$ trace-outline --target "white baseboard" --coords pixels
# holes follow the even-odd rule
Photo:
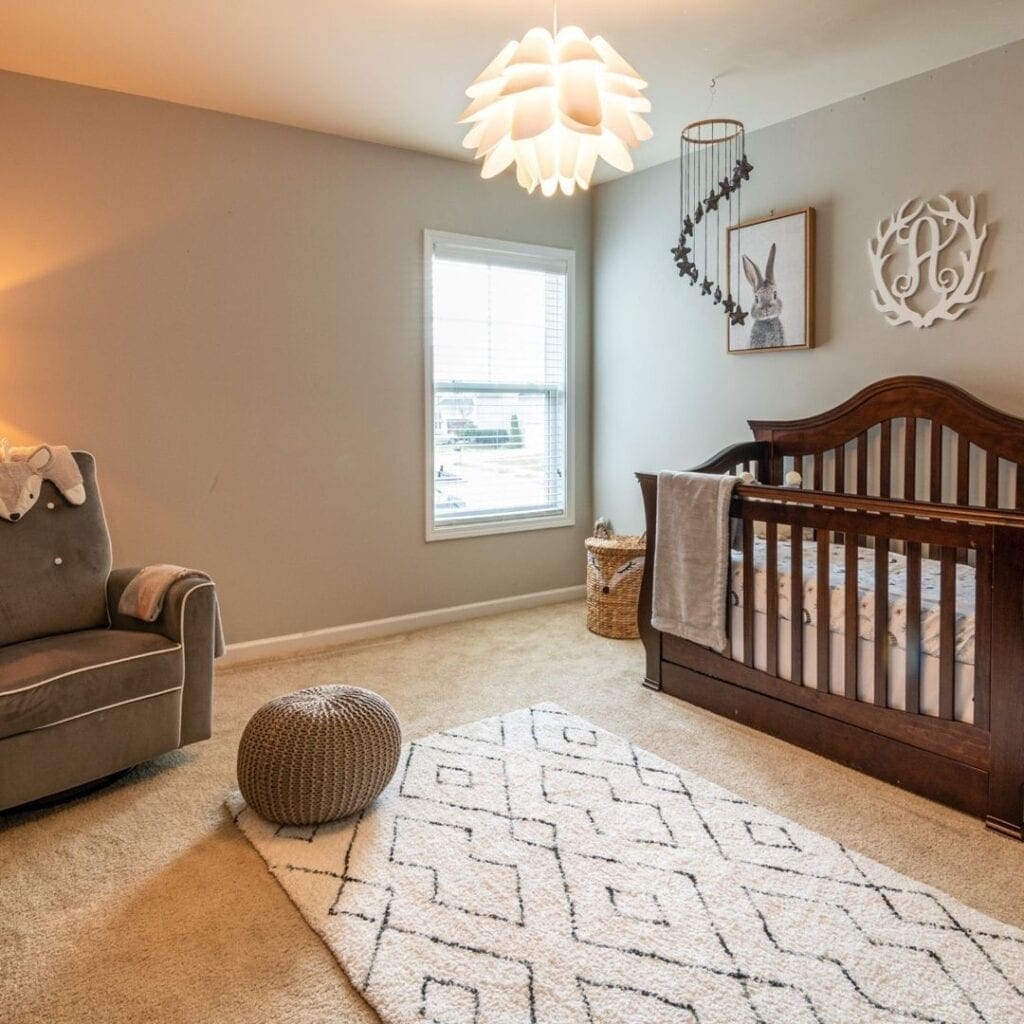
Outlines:
[[[438,625],[484,617],[540,606],[582,599],[586,591],[584,584],[562,588],[368,621],[232,644],[227,646],[224,656],[218,662],[218,667],[225,668],[271,658],[303,654],[352,642],[402,634]]]

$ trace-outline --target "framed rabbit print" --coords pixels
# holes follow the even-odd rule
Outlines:
[[[814,344],[814,209],[806,209],[749,222],[730,228],[727,235],[728,293],[735,297],[745,317],[737,324],[727,317],[727,350],[731,353],[808,349]]]

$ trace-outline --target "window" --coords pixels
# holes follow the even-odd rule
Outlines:
[[[573,525],[571,417],[571,386],[574,252],[428,231],[425,236],[426,278],[427,458],[427,540]]]

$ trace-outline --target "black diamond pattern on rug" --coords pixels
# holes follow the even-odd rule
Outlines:
[[[386,1024],[1011,1024],[1024,1021],[1024,934],[668,763],[556,707],[543,705],[418,739],[407,746],[397,777],[376,804],[358,817],[312,829],[281,829],[255,816],[237,794],[228,799],[233,815],[288,894]]]

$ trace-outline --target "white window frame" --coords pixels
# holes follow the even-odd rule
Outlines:
[[[425,540],[432,541],[575,526],[575,250],[507,241],[427,229],[424,233],[425,445]],[[512,512],[506,515],[492,513],[468,517],[447,526],[435,523],[434,498],[434,404],[433,353],[433,259],[437,245],[445,248],[458,247],[471,259],[475,251],[483,262],[494,256],[510,258],[508,262],[538,269],[564,263],[566,276],[565,373],[565,472],[564,479],[565,507],[563,512],[544,515]],[[486,390],[488,386],[465,381],[467,390]],[[519,390],[516,385],[492,385],[496,391]]]

